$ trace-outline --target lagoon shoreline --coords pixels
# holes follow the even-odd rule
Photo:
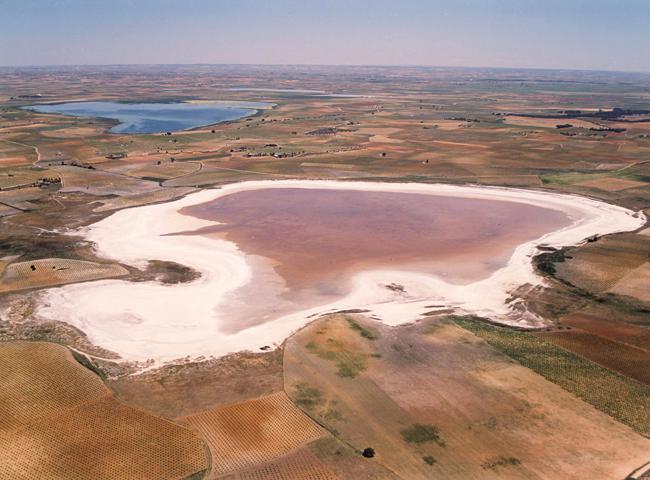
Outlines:
[[[144,267],[149,259],[171,261],[196,269],[202,277],[186,284],[164,285],[154,282],[135,283],[122,280],[107,280],[62,286],[42,292],[38,315],[48,319],[62,319],[84,331],[92,342],[115,352],[128,361],[153,361],[157,364],[182,358],[217,357],[245,350],[258,351],[263,346],[278,346],[291,334],[319,315],[339,310],[362,309],[372,318],[392,326],[417,321],[426,311],[453,309],[459,313],[480,315],[501,323],[523,327],[540,327],[544,322],[526,310],[521,299],[508,300],[512,293],[523,285],[544,285],[544,280],[534,270],[532,259],[540,246],[559,248],[578,244],[593,236],[636,230],[645,224],[645,215],[582,196],[500,187],[430,184],[316,180],[269,180],[228,184],[219,189],[196,192],[176,201],[121,210],[75,233],[94,243],[99,256],[131,266]],[[286,187],[411,193],[518,202],[560,211],[571,217],[571,225],[518,246],[506,265],[482,280],[462,285],[452,284],[432,275],[376,268],[353,275],[351,292],[333,303],[295,312],[231,334],[219,330],[219,308],[238,289],[251,281],[252,270],[241,250],[232,242],[204,237],[172,234],[212,226],[216,223],[178,213],[183,207],[205,203],[233,193],[251,190]],[[403,292],[385,288],[389,284],[400,284]]]

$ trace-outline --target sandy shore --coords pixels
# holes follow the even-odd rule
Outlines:
[[[225,186],[217,190],[204,190],[173,202],[121,210],[82,231],[86,239],[95,243],[98,255],[130,265],[143,266],[150,259],[178,262],[201,272],[201,278],[190,283],[178,285],[164,285],[153,282],[132,283],[120,280],[108,280],[65,286],[44,291],[38,315],[50,319],[63,320],[83,330],[94,343],[118,353],[126,360],[142,361],[152,359],[159,363],[185,357],[218,356],[244,350],[258,351],[263,345],[276,346],[316,315],[341,309],[360,308],[370,310],[369,314],[390,325],[412,322],[431,310],[453,307],[459,311],[486,316],[499,321],[524,326],[535,326],[542,321],[521,309],[521,300],[508,301],[512,291],[523,285],[539,285],[544,281],[535,274],[531,261],[539,245],[558,247],[577,244],[592,236],[637,229],[645,223],[645,216],[620,207],[579,196],[493,187],[322,181],[284,180],[244,182]],[[214,223],[177,213],[183,207],[206,202],[231,193],[262,188],[281,188],[285,187],[403,192],[519,202],[561,211],[568,215],[573,223],[569,226],[517,247],[507,265],[483,280],[465,285],[449,284],[442,279],[418,273],[381,270],[363,271],[354,276],[352,293],[334,303],[286,315],[269,322],[230,334],[222,332],[219,308],[235,291],[250,282],[252,271],[244,254],[231,242],[198,236],[175,236],[167,234],[197,229]],[[396,292],[385,287],[393,282],[402,285],[404,292]]]

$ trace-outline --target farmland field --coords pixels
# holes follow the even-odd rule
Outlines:
[[[646,328],[631,324],[626,323],[602,316],[584,313],[576,313],[562,317],[562,323],[599,336],[605,338],[621,343],[626,344],[647,350],[650,348],[650,331]]]
[[[528,333],[514,331],[504,328],[492,326],[477,320],[466,318],[456,318],[456,323],[474,333],[498,350],[574,394],[593,406],[632,428],[639,433],[646,436],[650,436],[650,387],[612,372],[602,367]]]
[[[623,292],[630,294],[645,293],[643,289],[636,288],[634,292],[626,291],[626,284],[631,284],[641,272],[636,269],[646,264],[648,252],[650,247],[650,237],[636,234],[623,234],[605,238],[576,249],[569,250],[568,254],[571,258],[561,263],[556,264],[557,276],[579,287],[592,292],[601,293],[608,291],[616,291],[617,287]]]
[[[307,447],[294,452],[278,460],[267,463],[242,472],[237,474],[220,477],[221,480],[338,480],[342,478],[335,474],[322,463],[318,459]]]
[[[188,417],[194,414],[272,394],[282,389],[282,350],[277,350],[263,354],[246,352],[217,359],[210,359],[182,364],[172,364],[135,375],[125,375],[108,379],[106,383],[122,401],[132,406],[146,410],[166,418]],[[193,395],[187,395],[187,389],[192,389]]]
[[[62,178],[65,191],[70,192],[75,191],[84,192],[91,195],[103,196],[108,195],[127,195],[152,191],[157,188],[157,184],[151,181],[143,180],[115,173],[93,169],[85,168],[78,166],[70,166],[66,165],[62,166],[53,167],[54,171]]]
[[[619,343],[590,333],[573,330],[569,332],[563,331],[543,333],[536,334],[539,338],[590,360],[600,365],[650,386],[650,351]]]
[[[126,269],[116,264],[97,263],[80,260],[50,258],[29,261],[12,263],[5,267],[4,272],[0,271],[0,293],[26,289],[37,288],[109,278],[119,277],[129,274]]]
[[[610,288],[609,292],[621,295],[629,296],[650,304],[650,288],[647,287],[650,285],[650,262],[647,262],[628,273]]]
[[[26,169],[17,169],[10,173],[0,174],[0,190],[6,190],[11,189],[25,185],[30,185],[42,178],[58,178],[59,176],[54,170],[45,170],[32,168]]]
[[[210,478],[217,478],[221,475],[254,466],[264,462],[275,460],[312,441],[322,437],[325,433],[321,428],[294,406],[282,391],[268,396],[195,414],[181,419],[197,430],[206,440],[212,453],[212,465]]]
[[[0,392],[0,424],[3,434],[0,438],[0,479],[12,480],[42,478],[68,480],[73,478],[158,479],[183,479],[208,469],[208,458],[202,442],[194,433],[178,425],[123,405],[113,397],[95,374],[78,364],[63,346],[44,343],[14,342],[0,344],[0,377],[3,381],[3,388]]]
[[[93,212],[104,212],[154,203],[170,201],[196,190],[192,188],[180,188],[173,188],[161,189],[143,193],[118,197],[102,200],[102,205],[94,208]]]
[[[64,285],[103,279],[156,284],[166,293],[200,278],[198,269],[168,259],[158,250],[138,266],[107,259],[85,233],[86,228],[132,207],[168,202],[193,193],[242,181],[296,179],[517,187],[552,194],[580,195],[650,215],[650,76],[642,73],[488,68],[272,66],[254,65],[85,66],[81,67],[0,67],[0,341],[0,480],[32,479],[309,480],[353,479],[546,480],[623,479],[650,459],[649,353],[650,349],[649,223],[635,231],[592,237],[582,244],[546,252],[538,265],[545,287],[517,290],[515,303],[539,316],[540,328],[532,332],[496,327],[474,318],[449,318],[451,308],[400,327],[387,327],[360,307],[333,316],[325,308],[307,319],[313,322],[281,343],[267,339],[263,323],[276,311],[261,308],[241,321],[229,315],[230,328],[252,336],[254,348],[221,356],[209,350],[224,347],[210,341],[202,355],[130,362],[102,344],[105,338],[83,329],[105,309],[121,303],[124,295],[101,299],[97,314],[73,323],[77,310],[44,319],[43,308]],[[245,118],[190,130],[142,134],[111,133],[109,119],[37,113],[25,106],[89,101],[148,103],[260,101],[274,105]],[[381,205],[376,229],[394,230],[399,249],[429,230],[417,226],[408,232],[387,221]],[[102,323],[101,332],[126,343],[142,324],[130,320],[108,334],[113,322]],[[306,256],[321,261],[314,273],[331,266],[333,243]],[[360,232],[354,247],[377,246],[378,235]],[[499,263],[478,237],[485,259],[469,258],[491,268]],[[166,305],[165,293],[141,300],[147,309]],[[265,255],[272,249],[262,241],[258,254],[276,272],[282,267]],[[275,244],[287,247],[297,236],[285,227]],[[252,285],[254,307],[269,293]],[[64,345],[102,378],[75,363]],[[125,224],[124,237],[147,222]],[[328,293],[333,288],[318,282],[313,291]],[[202,302],[198,296],[187,302],[188,311]],[[300,301],[286,289],[287,302]],[[450,276],[461,269],[454,260]],[[191,340],[204,341],[202,330]],[[361,456],[370,447],[375,456]]]
[[[165,162],[165,163],[150,165],[144,165],[134,169],[130,169],[128,172],[129,175],[145,179],[153,179],[162,181],[186,175],[198,171],[203,167],[199,162],[177,162],[173,163]]]
[[[397,480],[399,477],[385,467],[380,463],[371,458],[359,458],[359,452],[342,442],[329,436],[311,443],[308,446],[311,452],[325,465],[332,471],[337,473],[341,479],[356,478],[361,478],[369,480]]]
[[[433,478],[548,478],[549,472],[558,478],[595,478],[609,470],[608,477],[624,476],[637,466],[639,457],[629,450],[646,451],[650,443],[644,438],[587,405],[573,395],[506,357],[470,333],[446,320],[432,319],[419,325],[390,328],[361,318],[340,315],[322,318],[289,339],[285,348],[285,388],[294,402],[338,438],[360,451],[371,446],[377,454],[373,460],[401,478],[417,479]],[[644,415],[643,407],[637,408],[635,402],[644,395],[640,390],[629,402],[635,415]],[[587,455],[598,461],[576,464],[572,459],[576,455]],[[533,437],[544,444],[543,453],[529,442]],[[641,418],[630,418],[640,430],[645,421]]]

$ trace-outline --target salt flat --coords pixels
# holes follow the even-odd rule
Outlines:
[[[184,357],[217,356],[244,350],[256,350],[265,345],[277,345],[318,314],[344,309],[357,308],[370,310],[368,314],[389,325],[412,322],[431,309],[431,305],[486,316],[502,322],[524,326],[538,326],[542,320],[524,310],[521,299],[508,300],[512,292],[524,284],[537,285],[543,283],[530,262],[539,245],[556,247],[576,244],[593,235],[635,230],[644,224],[645,216],[617,206],[579,196],[507,188],[430,184],[282,180],[242,182],[195,193],[174,202],[122,210],[78,232],[96,244],[98,255],[129,265],[142,266],[152,259],[177,262],[201,272],[200,279],[185,284],[165,285],[154,282],[135,283],[119,280],[107,280],[66,286],[43,291],[38,315],[50,319],[64,319],[85,332],[94,343],[118,353],[126,360],[165,362]],[[254,271],[244,254],[234,242],[196,235],[170,235],[212,226],[216,223],[178,213],[181,208],[211,201],[230,194],[251,190],[289,187],[386,192],[400,192],[513,202],[561,211],[571,219],[570,224],[517,246],[506,265],[480,280],[463,284],[453,283],[434,275],[391,268],[363,270],[353,276],[350,293],[331,303],[293,312],[235,332],[223,328],[227,322],[222,309],[237,290],[251,282]],[[401,285],[400,291],[385,287],[391,284]]]

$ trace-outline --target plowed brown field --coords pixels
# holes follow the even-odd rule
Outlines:
[[[650,350],[650,332],[647,328],[608,319],[603,316],[599,316],[582,313],[575,313],[562,317],[562,323],[599,336],[647,350]]]
[[[537,335],[545,340],[597,363],[605,367],[646,384],[650,386],[650,352],[642,349],[623,344],[586,332],[574,330],[570,331],[544,332]]]

